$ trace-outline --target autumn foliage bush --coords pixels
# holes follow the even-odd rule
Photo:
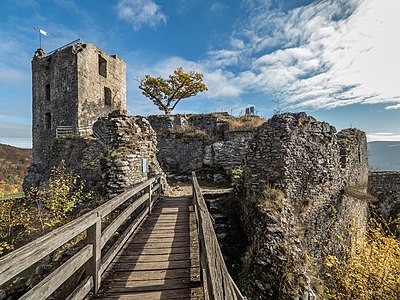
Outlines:
[[[0,198],[0,255],[6,252],[12,251],[16,243],[22,236],[26,226],[30,223],[31,219],[28,206],[23,199]]]
[[[47,232],[53,228],[62,225],[70,220],[71,212],[82,202],[88,201],[91,197],[90,193],[84,193],[84,183],[80,180],[79,175],[69,174],[63,163],[60,167],[51,169],[49,181],[40,188],[34,188],[29,191],[26,198],[20,199],[4,199],[0,200],[0,255],[10,251],[19,246]]]
[[[50,178],[46,185],[38,189],[34,188],[29,192],[29,196],[36,204],[36,211],[42,228],[58,226],[63,224],[67,218],[68,214],[80,203],[90,198],[90,194],[83,193],[84,184],[78,175],[70,174],[66,171],[65,165],[61,163],[61,166],[57,168],[52,168],[50,172]]]
[[[393,300],[400,299],[400,240],[389,230],[390,226],[384,222],[377,221],[376,219],[371,219],[368,230],[364,236],[357,238],[356,242],[353,248],[350,252],[347,258],[341,260],[334,256],[329,256],[324,260],[327,267],[328,289],[328,299],[347,300],[353,299],[364,300],[380,299],[383,300]],[[399,225],[399,220],[394,221]]]

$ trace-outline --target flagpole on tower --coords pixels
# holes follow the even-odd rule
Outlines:
[[[34,31],[35,30],[38,32],[39,36],[39,48],[42,48],[42,39],[41,37],[42,35],[47,36],[47,32],[42,29],[34,27]]]

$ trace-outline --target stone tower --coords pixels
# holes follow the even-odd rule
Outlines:
[[[100,117],[107,116],[112,110],[126,110],[126,63],[115,55],[110,56],[92,44],[75,43],[52,52],[46,55],[43,49],[37,49],[32,61],[32,89],[33,133],[33,164],[46,167],[53,139],[63,134],[74,135],[86,135],[91,133],[91,125]]]

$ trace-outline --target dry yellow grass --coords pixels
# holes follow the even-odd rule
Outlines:
[[[228,121],[229,125],[229,129],[232,131],[242,131],[251,130],[260,126],[266,122],[268,120],[259,117],[257,116],[242,116],[244,117],[234,118],[229,118]]]

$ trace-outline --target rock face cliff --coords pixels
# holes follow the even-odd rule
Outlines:
[[[275,116],[257,130],[254,138],[250,143],[244,166],[244,185],[246,196],[242,200],[243,218],[252,246],[247,257],[247,271],[251,283],[247,287],[253,299],[317,299],[319,292],[318,276],[323,269],[323,259],[328,255],[344,255],[344,249],[351,246],[352,238],[351,229],[356,227],[359,234],[366,225],[368,210],[368,199],[366,189],[368,177],[367,144],[365,134],[357,129],[349,129],[336,133],[336,129],[327,123],[318,121],[304,113],[288,114]]]

